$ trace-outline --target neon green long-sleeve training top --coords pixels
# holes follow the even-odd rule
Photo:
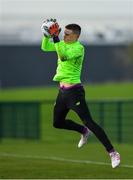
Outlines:
[[[74,84],[81,83],[80,77],[81,75],[82,65],[84,57],[84,48],[82,44],[78,41],[77,41],[73,43],[65,43],[63,40],[59,42],[55,43],[51,42],[50,39],[50,38],[43,37],[42,41],[41,48],[43,51],[56,51],[58,58],[56,73],[54,77],[53,78],[54,81],[58,81],[60,82]]]

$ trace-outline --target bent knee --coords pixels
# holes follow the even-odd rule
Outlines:
[[[54,122],[53,125],[54,128],[59,128],[59,124],[56,122]]]

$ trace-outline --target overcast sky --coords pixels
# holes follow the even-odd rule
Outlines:
[[[119,29],[123,29],[127,28],[128,29],[133,30],[133,0],[0,0],[0,26],[1,32],[8,32],[9,28],[13,33],[17,29],[22,32],[27,33],[28,29],[32,29],[38,33],[36,36],[38,36],[40,32],[40,27],[43,21],[48,18],[56,18],[62,28],[69,23],[79,23],[82,27],[84,33],[87,30],[91,31],[91,27],[94,30],[105,27],[109,27],[113,28],[118,27]]]
[[[1,13],[7,14],[9,15],[12,13],[18,14],[23,13],[29,13],[34,12],[35,14],[44,12],[42,13],[49,15],[51,14],[49,13],[59,13],[64,14],[69,16],[69,14],[73,15],[74,16],[78,14],[80,16],[79,17],[83,15],[98,16],[108,16],[112,17],[116,16],[123,17],[123,16],[127,17],[131,16],[132,13],[133,15],[133,0],[0,0],[0,4],[1,8],[0,9]]]
[[[67,19],[70,21],[72,19],[76,19],[82,21],[86,19],[90,20],[91,21],[96,21],[103,20],[101,21],[110,20],[117,21],[117,23],[121,23],[123,22],[132,24],[131,21],[133,21],[133,0],[0,0],[0,8],[1,22],[2,20],[6,21],[9,20],[9,22],[15,20],[19,19],[23,20],[30,19],[38,20],[38,18],[45,18],[54,17],[60,19],[58,20]]]

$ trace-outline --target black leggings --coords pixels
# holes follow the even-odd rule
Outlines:
[[[88,127],[96,136],[101,142],[104,146],[108,152],[112,150],[113,148],[113,147],[107,136],[104,131],[99,125],[94,122],[92,118],[85,100],[85,92],[83,87],[81,85],[81,87],[70,89],[64,90],[60,89],[58,94],[54,108],[54,120],[53,124],[55,128],[59,128],[63,129],[74,130],[80,133],[83,133],[84,129],[84,126],[77,123],[69,119],[66,119],[67,113],[68,113],[70,109],[74,110],[78,115],[82,121],[84,125]]]

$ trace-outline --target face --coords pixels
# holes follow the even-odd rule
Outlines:
[[[64,34],[64,41],[67,43],[72,43],[76,41],[77,41],[77,40],[79,36],[80,35],[75,34],[72,30],[68,29],[65,29]]]

